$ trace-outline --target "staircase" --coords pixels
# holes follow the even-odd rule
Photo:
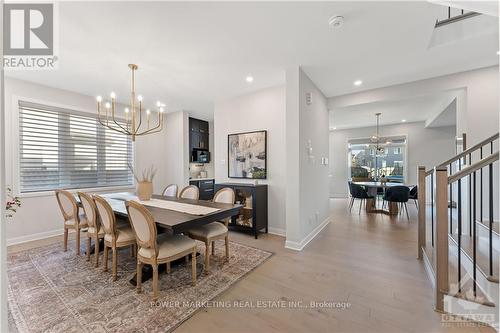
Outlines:
[[[424,166],[418,167],[418,258],[423,261],[434,289],[434,302],[435,310],[443,313],[443,324],[472,321],[488,324],[499,331],[499,263],[500,241],[498,215],[499,211],[499,181],[498,177],[499,141],[498,133],[463,151],[452,158],[429,170]]]

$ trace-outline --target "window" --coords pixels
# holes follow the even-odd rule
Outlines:
[[[399,155],[402,154],[403,150],[402,147],[395,147],[394,149],[394,153],[395,155]]]
[[[404,182],[405,174],[405,167],[404,163],[405,159],[406,137],[386,137],[383,142],[389,141],[391,143],[383,143],[379,144],[380,151],[376,152],[376,145],[369,139],[354,139],[348,141],[350,178],[355,181],[366,181],[375,180],[383,176],[391,182]]]
[[[133,162],[133,151],[131,138],[101,126],[95,116],[75,111],[27,102],[19,101],[19,166],[20,192],[23,193],[52,190],[61,188],[70,189],[133,185],[133,176],[129,169],[127,164]]]

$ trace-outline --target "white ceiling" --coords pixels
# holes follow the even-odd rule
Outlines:
[[[346,2],[276,2],[272,3],[254,2],[183,3],[177,2],[59,2],[60,58],[59,69],[54,71],[21,71],[6,74],[22,79],[90,95],[107,94],[113,89],[124,103],[129,93],[129,72],[126,64],[133,62],[139,65],[137,84],[139,92],[152,104],[158,99],[165,101],[169,110],[186,109],[196,116],[208,119],[212,118],[214,102],[263,88],[284,83],[284,71],[287,66],[300,65],[327,97],[498,64],[498,34],[484,36],[430,49],[427,49],[436,18],[445,15],[446,7],[426,2]],[[328,18],[333,15],[344,15],[346,24],[336,31],[328,26]],[[354,87],[351,82],[361,78],[364,82],[363,87]],[[244,79],[249,73],[256,79],[249,85]]]
[[[330,112],[330,128],[340,129],[375,126],[376,120],[376,113],[381,112],[380,125],[388,125],[402,123],[403,121],[410,122],[432,121],[431,126],[435,127],[444,126],[450,126],[455,124],[455,110],[453,102],[456,97],[456,92],[439,92],[434,94],[399,100],[387,100],[369,103],[354,105],[335,109]],[[449,111],[444,114],[445,111]]]

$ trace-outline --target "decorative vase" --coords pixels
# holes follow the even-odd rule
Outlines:
[[[150,200],[152,196],[153,192],[153,186],[152,182],[144,181],[143,182],[139,182],[137,185],[137,195],[139,199],[139,200],[144,201]]]

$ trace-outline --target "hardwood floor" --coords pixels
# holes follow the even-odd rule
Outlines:
[[[432,309],[432,289],[426,275],[422,261],[417,261],[416,208],[409,204],[410,222],[404,217],[391,217],[380,214],[358,215],[357,205],[349,214],[346,200],[336,199],[331,201],[331,223],[301,252],[284,249],[284,238],[273,235],[263,235],[256,240],[252,236],[239,233],[230,233],[231,240],[274,252],[274,256],[215,300],[232,302],[236,301],[251,302],[256,305],[258,301],[302,301],[305,306],[311,301],[348,302],[351,307],[344,309],[318,308],[208,308],[200,311],[177,328],[176,332],[383,332],[495,332],[490,328],[470,323],[450,326],[441,322],[441,315]],[[8,250],[13,251],[34,246],[45,240],[13,247]],[[51,241],[61,241],[58,237]]]

